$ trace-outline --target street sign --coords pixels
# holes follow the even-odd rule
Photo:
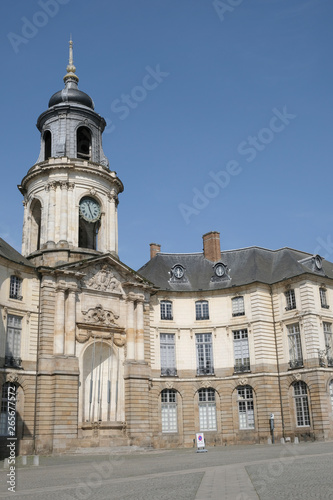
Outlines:
[[[205,448],[205,443],[204,434],[202,433],[196,433],[196,438],[197,452],[207,452],[207,450]]]

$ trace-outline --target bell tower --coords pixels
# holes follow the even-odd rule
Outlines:
[[[78,78],[73,61],[73,41],[69,41],[69,62],[64,80],[65,87],[50,97],[48,109],[40,115],[37,121],[37,127],[41,134],[41,141],[39,157],[23,179],[19,188],[24,197],[24,214],[22,254],[32,260],[34,264],[51,266],[74,261],[104,253],[110,253],[118,257],[118,235],[117,216],[118,196],[123,190],[123,185],[115,172],[110,170],[108,160],[103,151],[102,144],[102,134],[106,125],[105,119],[95,112],[93,100],[85,93],[78,89]]]

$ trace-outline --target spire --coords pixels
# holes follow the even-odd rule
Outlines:
[[[70,36],[69,47],[69,63],[66,69],[67,69],[67,73],[64,77],[64,81],[67,87],[67,82],[73,82],[78,83],[79,79],[75,73],[76,71],[76,67],[74,66],[73,59],[73,47],[72,36]]]

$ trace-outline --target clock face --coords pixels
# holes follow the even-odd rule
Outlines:
[[[218,277],[219,277],[223,276],[225,271],[223,266],[222,264],[218,264],[215,268],[215,272]]]
[[[182,267],[180,266],[176,266],[173,271],[174,275],[176,278],[180,278],[183,277],[184,273],[184,271]]]
[[[82,218],[89,222],[93,222],[97,221],[100,217],[101,211],[99,203],[95,200],[91,198],[87,197],[85,197],[81,199],[80,204],[80,214]]]

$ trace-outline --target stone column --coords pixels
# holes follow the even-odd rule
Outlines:
[[[144,298],[140,297],[137,301],[136,310],[136,360],[140,361],[144,361],[144,327],[143,308],[143,304]]]
[[[48,232],[47,235],[47,241],[50,242],[55,242],[55,218],[56,202],[55,204],[56,196],[56,183],[54,182],[50,182],[48,186],[49,194],[48,213],[47,228]]]
[[[61,243],[67,242],[67,238],[68,216],[68,183],[65,181],[61,181],[60,184],[61,191],[60,220],[60,230],[59,239]]]
[[[73,193],[74,195],[74,183],[70,182],[68,184],[68,204],[67,217],[68,215],[67,224],[67,240],[69,245],[73,245],[78,237],[78,229],[77,224],[74,223],[76,216],[76,221],[78,218],[78,214],[75,205],[74,198]],[[75,231],[77,232],[77,236],[75,236]]]
[[[65,354],[69,356],[75,356],[75,342],[76,320],[76,291],[72,289],[69,289],[68,294],[66,301],[66,308],[65,331]]]
[[[135,358],[135,341],[134,318],[134,302],[132,298],[128,297],[127,300],[127,336],[126,334],[127,340],[127,360],[134,360]]]
[[[109,213],[109,217],[107,222],[108,230],[108,238],[106,239],[108,247],[105,251],[115,252],[117,254],[118,250],[117,249],[117,234],[116,211],[117,197],[112,191],[108,196],[110,206]]]
[[[54,355],[60,355],[64,354],[64,346],[65,324],[65,289],[58,287],[56,290],[55,320],[54,335]]]
[[[30,231],[28,227],[28,213],[27,202],[25,198],[23,202],[24,212],[23,226],[22,237],[22,255],[26,255],[30,253],[29,249],[30,245],[29,239],[30,235]]]

